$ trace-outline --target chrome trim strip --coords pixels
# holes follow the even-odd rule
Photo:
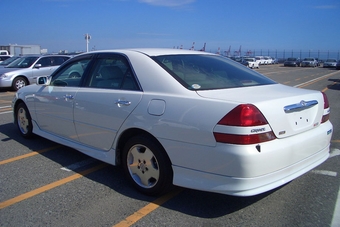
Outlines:
[[[289,113],[301,111],[312,107],[318,104],[318,101],[315,100],[307,101],[302,100],[300,103],[298,103],[286,106],[284,108],[285,113]]]

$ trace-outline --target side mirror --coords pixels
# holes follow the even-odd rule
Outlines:
[[[48,85],[48,77],[46,76],[40,76],[42,77],[38,77],[36,83],[38,85]]]
[[[42,67],[42,65],[41,64],[37,64],[33,67],[35,68],[39,68],[38,69]]]

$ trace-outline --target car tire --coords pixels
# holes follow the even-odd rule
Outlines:
[[[16,77],[13,81],[12,86],[13,90],[15,90],[16,91],[25,86],[28,84],[27,80],[23,77]]]
[[[22,137],[27,138],[31,138],[33,135],[33,130],[32,119],[28,110],[28,109],[24,103],[20,103],[16,108],[15,113],[15,123]]]
[[[139,135],[128,140],[124,147],[122,157],[122,162],[125,174],[132,185],[139,191],[145,194],[152,196],[162,194],[171,189],[173,177],[173,173],[170,160],[164,149],[157,140],[150,136],[144,135]]]

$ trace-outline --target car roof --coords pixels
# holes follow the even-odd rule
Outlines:
[[[68,55],[56,55],[52,54],[48,55],[31,54],[26,54],[28,55],[22,55],[18,57],[49,57],[53,56],[60,57],[72,57]]]
[[[133,49],[118,49],[106,50],[94,51],[85,53],[83,54],[96,53],[123,53],[127,54],[130,52],[137,52],[150,56],[170,55],[187,54],[199,54],[212,55],[216,55],[211,53],[199,51],[189,50],[180,49],[160,48],[137,48]]]

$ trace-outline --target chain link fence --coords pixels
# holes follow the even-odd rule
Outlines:
[[[239,51],[228,52],[228,51],[219,50],[220,55],[231,56],[269,56],[278,59],[280,63],[281,62],[290,57],[293,57],[303,59],[309,57],[317,58],[320,62],[324,61],[327,59],[333,59],[340,60],[340,50],[336,51],[313,50],[266,50],[260,49],[262,50],[254,50],[242,51],[242,53],[239,53]]]

